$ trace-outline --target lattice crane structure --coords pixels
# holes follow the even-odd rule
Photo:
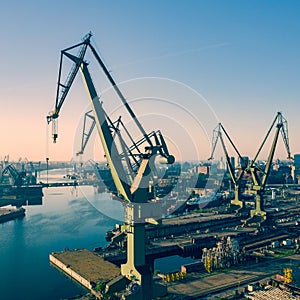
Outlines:
[[[253,160],[250,161],[247,169],[251,174],[253,184],[252,189],[255,195],[255,209],[251,210],[250,213],[251,217],[257,216],[263,218],[265,221],[268,215],[264,209],[264,196],[266,185],[271,169],[275,151],[279,136],[280,132],[287,152],[287,159],[292,159],[289,143],[288,130],[288,125],[287,120],[283,117],[281,112],[278,112],[269,129]],[[276,128],[272,144],[265,167],[262,169],[258,162],[258,157],[262,150],[271,133],[274,128]]]
[[[222,147],[224,153],[228,171],[234,186],[234,198],[231,202],[231,205],[236,207],[243,208],[244,204],[241,198],[241,182],[246,169],[247,165],[244,161],[244,157],[242,157],[240,153],[227,132],[221,123],[219,123],[213,132],[212,149],[211,155],[209,159],[210,160],[214,159],[214,155],[218,141],[222,142],[221,143]],[[231,161],[228,152],[223,136],[223,133],[227,139],[232,147],[235,151],[239,158],[240,162],[239,168],[236,170]]]
[[[63,104],[78,72],[80,71],[87,90],[92,110],[87,116],[92,119],[92,126],[96,126],[110,171],[117,190],[117,195],[125,206],[125,222],[127,230],[127,262],[121,266],[121,273],[132,281],[132,299],[151,299],[158,296],[159,292],[155,290],[155,285],[152,280],[153,274],[150,266],[145,262],[145,222],[155,221],[151,216],[155,215],[154,208],[150,205],[152,201],[148,186],[154,182],[156,176],[154,160],[159,155],[161,163],[172,164],[176,160],[169,152],[164,138],[160,131],[146,132],[137,118],[94,47],[91,43],[91,33],[84,37],[82,42],[61,51],[57,91],[54,111],[47,116],[48,123],[52,123],[53,137],[55,143],[58,137],[57,121]],[[132,137],[120,117],[116,121],[112,121],[105,111],[102,103],[94,85],[87,63],[84,58],[89,48],[96,60],[142,136],[137,142]],[[63,61],[67,57],[72,63],[72,68],[63,82]],[[70,54],[74,49],[78,49],[78,55]],[[92,129],[87,129],[86,139],[88,138]],[[85,139],[82,146],[84,148]],[[125,141],[130,141],[130,145]]]

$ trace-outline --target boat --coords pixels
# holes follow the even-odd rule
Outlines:
[[[203,206],[209,203],[210,202],[217,200],[222,197],[222,194],[220,193],[211,193],[207,195],[202,195],[196,194],[196,196],[188,200],[186,203],[189,206],[195,205],[199,206]]]

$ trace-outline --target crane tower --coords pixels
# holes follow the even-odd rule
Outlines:
[[[254,158],[249,164],[247,169],[250,173],[252,178],[253,185],[252,189],[255,195],[255,209],[250,211],[250,219],[254,217],[259,217],[266,221],[268,215],[264,209],[264,196],[267,180],[269,176],[279,135],[281,133],[287,153],[287,159],[292,159],[289,143],[288,132],[288,127],[287,120],[283,117],[281,112],[278,112],[269,129],[265,137]],[[258,163],[258,157],[272,131],[273,128],[276,128],[273,140],[268,157],[267,162],[264,169],[261,168]]]
[[[133,282],[131,299],[146,300],[159,296],[159,291],[155,289],[155,284],[153,283],[151,266],[146,263],[145,256],[145,222],[156,222],[151,216],[157,206],[151,207],[149,214],[149,205],[151,206],[151,193],[149,193],[149,183],[155,179],[155,166],[154,161],[156,157],[160,156],[160,163],[173,164],[175,159],[169,152],[164,137],[160,131],[146,132],[137,118],[94,47],[91,43],[91,32],[84,37],[82,42],[61,51],[57,91],[54,111],[47,116],[48,123],[52,122],[52,131],[53,139],[55,143],[58,137],[57,126],[57,121],[63,104],[79,70],[87,90],[92,111],[93,126],[96,126],[110,171],[117,191],[117,195],[125,206],[125,220],[127,236],[127,262],[121,266],[121,273]],[[93,55],[142,136],[143,137],[136,142],[122,121],[121,116],[114,122],[110,117],[104,110],[104,105],[100,100],[89,71],[88,64],[84,59],[87,49],[90,49]],[[62,78],[63,58],[69,59],[73,64],[64,82]],[[78,49],[77,56],[71,53],[73,49]],[[128,139],[132,144],[125,143]]]
[[[234,198],[231,202],[231,207],[236,207],[240,210],[244,207],[244,203],[241,199],[241,182],[247,166],[244,161],[244,157],[242,157],[240,153],[227,132],[221,123],[219,123],[213,132],[212,149],[211,155],[209,161],[213,159],[217,144],[219,140],[220,140],[225,157],[229,174],[232,181],[234,185]],[[241,163],[237,173],[233,165],[228,153],[223,136],[223,133],[235,151],[239,158]]]

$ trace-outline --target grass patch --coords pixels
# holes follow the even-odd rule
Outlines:
[[[271,256],[275,258],[279,258],[291,255],[295,253],[294,249],[288,248],[290,249],[282,248],[280,249],[276,249],[276,250],[275,254],[271,255]]]

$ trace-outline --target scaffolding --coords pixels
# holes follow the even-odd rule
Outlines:
[[[209,249],[205,248],[201,251],[203,252],[201,261],[203,262],[205,268],[209,273],[216,269],[230,268],[230,266],[238,264],[241,260],[241,254],[239,244],[237,240],[230,237],[226,237],[228,238],[223,238],[217,243],[216,247],[211,248]]]

